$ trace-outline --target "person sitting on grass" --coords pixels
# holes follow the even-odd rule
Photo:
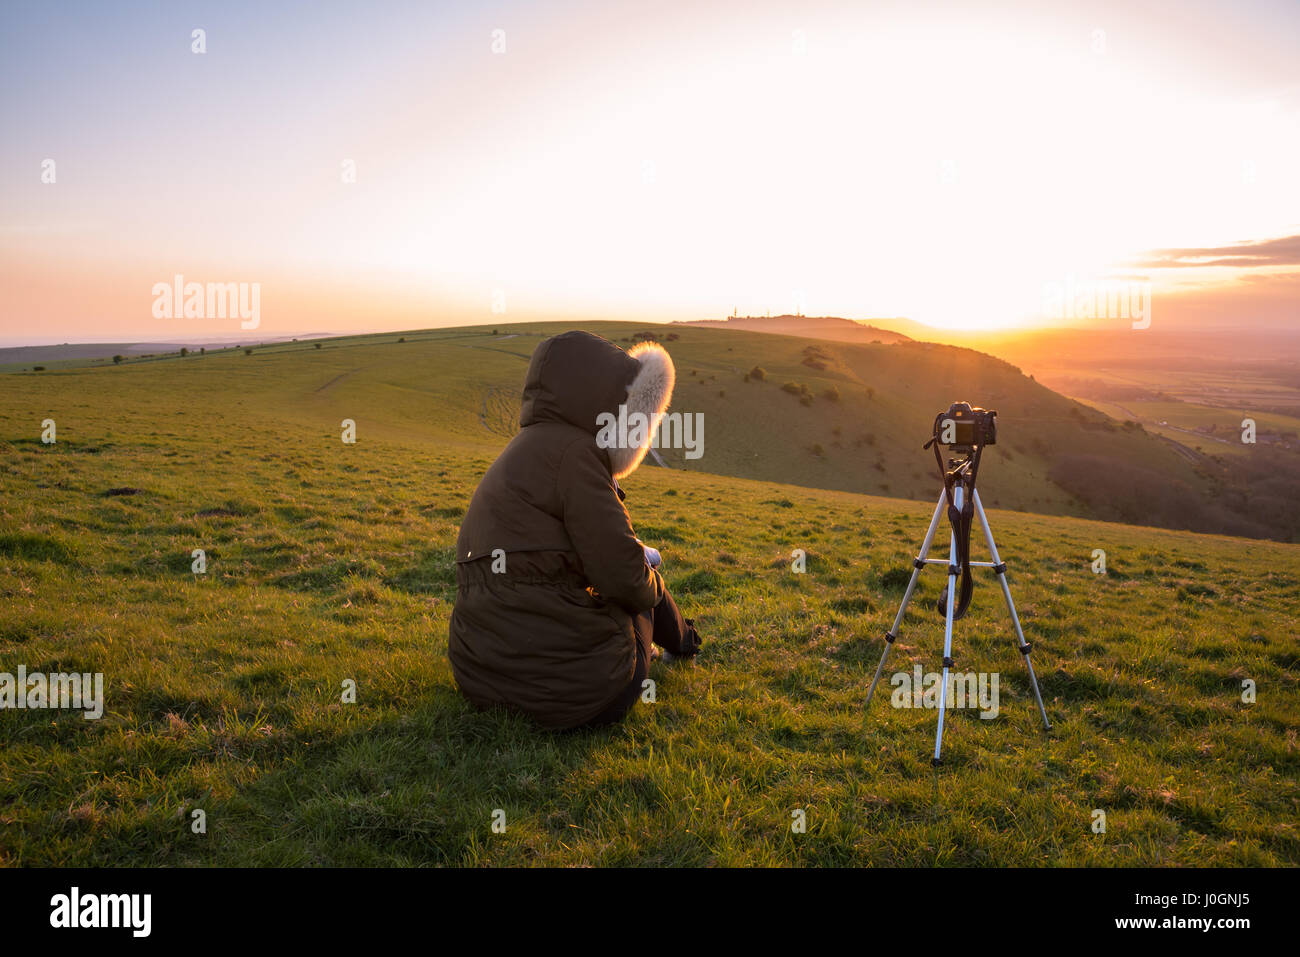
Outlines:
[[[659,555],[636,538],[617,482],[638,468],[671,397],[676,374],[669,354],[655,342],[640,343],[627,351],[598,336],[576,330],[544,340],[533,353],[525,379],[519,431],[484,475],[472,498],[458,536],[456,562],[457,594],[449,626],[449,660],[460,691],[479,708],[500,706],[529,715],[545,728],[560,729],[610,724],[622,718],[639,699],[656,644],[672,657],[693,658],[702,642],[691,620],[682,617],[657,568]],[[601,440],[603,413],[618,416],[624,405],[628,423],[640,412],[652,426],[641,431],[639,445]]]

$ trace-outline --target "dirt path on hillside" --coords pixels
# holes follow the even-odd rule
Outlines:
[[[358,367],[347,372],[341,373],[314,390],[314,394],[321,394],[331,389],[342,381],[363,370],[366,367]]]
[[[498,386],[489,386],[483,390],[480,402],[479,416],[481,425],[489,432],[509,438],[514,436],[519,427],[518,423],[520,395],[516,390]]]

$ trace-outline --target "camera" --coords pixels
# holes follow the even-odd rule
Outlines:
[[[936,415],[934,426],[934,441],[960,453],[968,453],[980,446],[996,444],[996,411],[973,407],[967,402],[954,402],[949,409]]]

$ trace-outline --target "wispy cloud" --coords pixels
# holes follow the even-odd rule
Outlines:
[[[1153,250],[1140,264],[1146,268],[1206,267],[1257,268],[1262,267],[1280,267],[1300,265],[1300,234],[1286,237],[1267,240],[1248,241],[1226,246]]]

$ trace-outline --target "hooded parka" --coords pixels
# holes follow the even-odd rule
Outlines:
[[[570,332],[544,340],[533,354],[525,380],[519,431],[485,474],[472,499],[457,539],[457,596],[450,623],[449,656],[459,689],[478,707],[501,705],[530,715],[547,728],[570,728],[590,721],[627,687],[637,658],[633,616],[656,606],[664,595],[664,581],[647,563],[624,506],[616,480],[636,469],[670,400],[675,376],[669,354],[655,343],[642,343],[627,352],[603,338],[584,332]],[[638,412],[653,424],[636,442],[607,448],[611,415],[617,419],[622,405],[629,423]]]

